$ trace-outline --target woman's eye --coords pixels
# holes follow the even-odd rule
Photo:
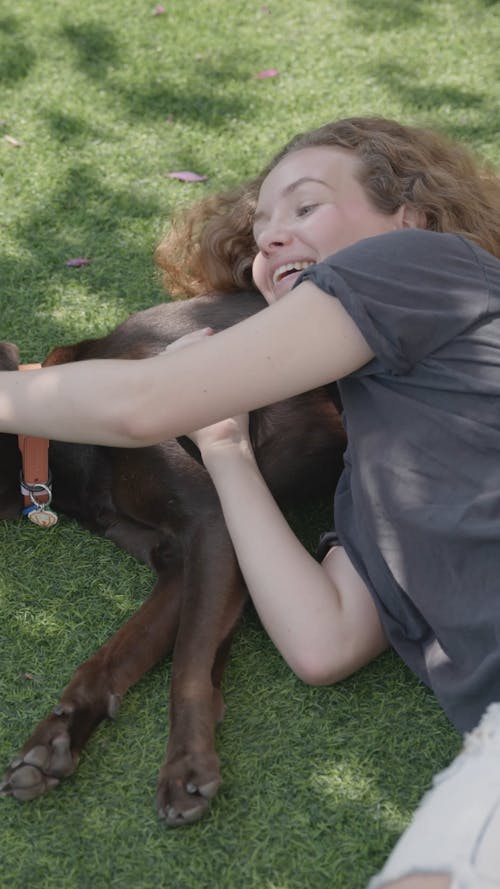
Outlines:
[[[297,213],[298,216],[305,216],[312,212],[316,207],[318,205],[314,204],[308,204],[306,205],[302,205],[302,206],[298,208]]]

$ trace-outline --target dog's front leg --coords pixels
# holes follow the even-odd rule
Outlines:
[[[174,650],[170,702],[170,727],[166,758],[159,774],[157,801],[159,813],[173,827],[197,821],[206,811],[220,784],[219,762],[215,746],[215,725],[223,718],[224,706],[220,684],[233,633],[243,609],[246,596],[237,561],[222,518],[205,516],[203,527],[191,536],[186,554],[185,589],[178,633]]]
[[[88,660],[77,669],[53,711],[47,718],[41,721],[8,768],[0,785],[0,793],[12,796],[21,801],[31,800],[48,791],[75,770],[84,746],[93,731],[104,718],[114,716],[118,709],[121,698],[136,681],[173,647],[178,625],[182,586],[182,563],[179,559],[177,564],[169,566],[169,572],[162,571],[150,597],[116,634]]]

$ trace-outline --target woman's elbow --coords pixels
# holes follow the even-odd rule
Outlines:
[[[295,653],[293,657],[287,658],[287,662],[295,674],[301,681],[310,686],[323,686],[337,683],[348,676],[351,672],[338,656],[330,651],[323,654],[317,651],[307,650]]]
[[[116,439],[117,446],[132,448],[138,448],[150,446],[164,440],[166,436],[163,429],[159,427],[157,412],[146,409],[145,403],[146,399],[133,395],[129,392],[127,396],[115,403],[107,418],[107,423],[110,430],[110,435]]]

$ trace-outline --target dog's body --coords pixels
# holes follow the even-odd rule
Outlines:
[[[153,567],[158,577],[151,596],[110,641],[76,671],[54,711],[39,724],[8,770],[1,790],[22,800],[35,798],[73,772],[85,742],[103,717],[114,715],[126,690],[163,656],[173,650],[169,737],[166,758],[159,773],[158,798],[159,813],[171,824],[187,823],[201,817],[221,783],[213,729],[224,711],[220,685],[231,638],[245,601],[244,587],[216,493],[193,445],[186,439],[143,449],[125,450],[51,442],[50,456],[55,508],[111,540]],[[250,421],[251,437],[262,472],[279,503],[296,502],[333,490],[341,470],[345,438],[338,411],[326,390],[321,389],[255,412]],[[249,316],[266,304],[256,293],[209,297],[161,305],[132,316],[106,337],[54,350],[45,361],[47,365],[100,357],[140,358],[157,353],[188,331],[208,326],[217,331]],[[15,436],[0,435],[0,518],[12,518],[20,514],[19,455]],[[7,345],[0,347],[0,368],[17,368],[17,351]]]

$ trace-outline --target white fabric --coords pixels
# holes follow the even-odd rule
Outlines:
[[[370,881],[368,889],[381,889],[389,883],[405,876],[420,874],[449,874],[452,878],[451,889],[497,889],[500,885],[500,703],[490,705],[478,726],[471,734],[465,736],[463,749],[449,767],[435,777],[432,788],[423,799],[410,825],[401,837],[381,872]]]

